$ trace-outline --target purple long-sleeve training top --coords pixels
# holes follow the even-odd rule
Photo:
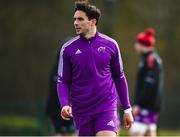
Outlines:
[[[62,46],[60,55],[58,71],[58,81],[57,88],[59,100],[62,107],[68,105],[72,106],[73,115],[89,115],[111,110],[117,110],[118,96],[122,105],[125,110],[129,109],[131,106],[129,101],[128,88],[126,78],[124,74],[123,69],[122,61],[118,44],[115,40],[101,33],[97,32],[95,36],[88,40],[81,36],[77,36],[68,41]]]

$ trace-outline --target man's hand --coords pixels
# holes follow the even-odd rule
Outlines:
[[[61,117],[65,120],[70,120],[70,117],[72,117],[72,110],[71,106],[65,105],[67,106],[64,106],[61,110]]]
[[[131,112],[127,112],[129,113],[124,113],[123,117],[124,127],[124,128],[128,129],[131,128],[132,125],[134,121],[133,117]]]

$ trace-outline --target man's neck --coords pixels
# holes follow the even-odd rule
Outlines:
[[[84,36],[86,39],[90,39],[96,35],[97,28],[98,27],[94,26],[90,29],[89,33],[88,33]]]

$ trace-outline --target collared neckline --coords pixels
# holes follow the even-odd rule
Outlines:
[[[81,38],[82,39],[86,41],[91,41],[95,39],[96,39],[99,34],[98,30],[95,35],[92,37],[88,39],[82,36],[80,36]]]

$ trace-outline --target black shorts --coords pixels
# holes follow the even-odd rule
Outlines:
[[[61,116],[59,115],[57,116],[52,116],[50,117],[54,128],[55,128],[55,132],[58,133],[74,133],[75,131],[74,122],[73,124],[73,120],[71,117],[71,120],[63,120]]]

